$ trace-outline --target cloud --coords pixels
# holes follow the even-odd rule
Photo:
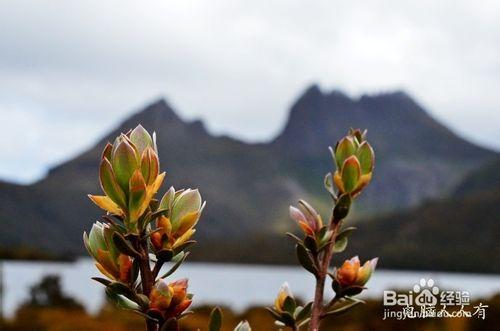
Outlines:
[[[495,148],[500,148],[500,111],[500,4],[495,1],[476,2],[472,1],[308,1],[189,1],[83,1],[59,2],[32,0],[0,3],[0,116],[9,122],[0,132],[0,149],[9,153],[1,159],[0,177],[29,181],[40,177],[48,166],[62,161],[87,147],[124,117],[152,99],[164,94],[185,118],[201,117],[214,133],[227,133],[251,141],[271,139],[282,127],[290,103],[309,83],[318,82],[325,88],[340,88],[352,95],[404,88],[415,96],[438,118],[466,137]]]

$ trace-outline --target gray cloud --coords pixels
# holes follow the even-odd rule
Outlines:
[[[271,139],[283,125],[288,107],[298,93],[310,83],[318,82],[325,88],[341,88],[353,96],[391,89],[407,89],[438,118],[466,137],[495,148],[500,148],[500,111],[500,4],[495,1],[482,1],[480,5],[473,1],[281,1],[103,1],[37,1],[0,2],[0,115],[7,123],[0,132],[0,147],[3,152],[0,167],[0,177],[29,181],[41,176],[47,167],[63,160],[85,148],[125,116],[150,100],[162,95],[167,97],[184,118],[202,117],[214,133],[227,133],[251,141]]]

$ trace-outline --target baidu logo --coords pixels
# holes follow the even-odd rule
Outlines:
[[[384,319],[391,318],[402,320],[409,318],[459,318],[464,317],[469,318],[473,317],[485,319],[488,306],[481,303],[471,309],[470,295],[468,291],[459,291],[441,290],[431,278],[422,278],[418,283],[414,284],[410,291],[404,292],[398,292],[391,290],[384,291],[383,302],[385,307],[384,312]]]
[[[438,287],[434,285],[433,279],[421,279],[419,283],[414,285],[413,289],[414,295],[418,295],[415,298],[415,304],[418,306],[436,306],[438,302],[438,296],[440,292]]]

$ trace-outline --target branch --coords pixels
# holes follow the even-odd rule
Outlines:
[[[326,278],[330,264],[333,254],[333,247],[339,229],[342,223],[342,220],[335,220],[333,212],[330,221],[330,229],[333,230],[332,239],[322,253],[321,264],[316,280],[315,296],[314,298],[310,324],[308,329],[311,331],[318,331],[321,317],[324,312],[323,302],[324,290]]]

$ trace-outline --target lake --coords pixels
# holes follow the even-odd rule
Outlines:
[[[289,283],[296,297],[310,299],[314,290],[314,278],[300,267],[194,263],[186,263],[172,275],[174,279],[186,277],[190,279],[190,292],[194,293],[196,304],[214,304],[231,306],[234,310],[243,310],[252,305],[271,305],[279,288],[285,280]],[[104,300],[103,287],[89,278],[99,275],[91,259],[83,258],[73,263],[2,261],[4,289],[3,310],[6,317],[12,316],[19,304],[28,298],[30,286],[38,282],[46,274],[57,274],[61,275],[63,288],[66,293],[76,298],[86,306],[89,312],[96,312],[101,306]],[[500,291],[500,275],[485,275],[436,272],[377,270],[367,285],[369,289],[363,297],[381,298],[385,289],[410,289],[422,278],[432,278],[440,289],[469,291],[471,300],[488,297]]]

